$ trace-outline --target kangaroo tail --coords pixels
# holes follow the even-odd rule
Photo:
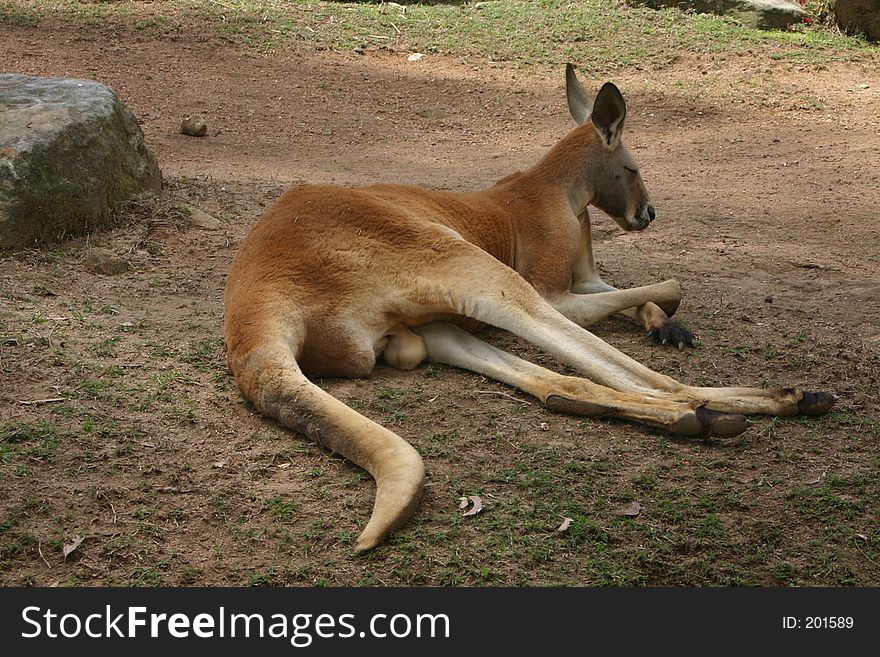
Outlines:
[[[358,413],[314,384],[302,373],[291,350],[284,344],[253,347],[243,360],[230,355],[230,366],[244,395],[251,400],[262,414],[275,418],[283,425],[305,435],[368,471],[376,481],[376,496],[371,518],[356,543],[355,550],[366,551],[376,546],[393,530],[407,521],[419,505],[424,481],[424,464],[418,452],[401,437]]]

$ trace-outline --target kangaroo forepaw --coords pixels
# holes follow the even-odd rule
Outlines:
[[[804,391],[802,398],[798,403],[798,414],[811,416],[820,415],[828,412],[834,406],[836,399],[832,394],[822,391],[816,392],[808,391]]]
[[[693,333],[686,328],[667,318],[662,324],[650,327],[647,334],[658,344],[674,346],[681,350],[686,346],[690,347],[694,345],[695,337]]]

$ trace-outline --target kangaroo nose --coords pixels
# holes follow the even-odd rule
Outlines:
[[[649,219],[649,222],[652,222],[655,218],[656,214],[653,205],[649,204],[647,207],[647,211]]]

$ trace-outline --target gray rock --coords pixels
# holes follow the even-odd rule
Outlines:
[[[811,15],[796,3],[790,0],[633,0],[633,2],[654,8],[673,7],[703,13],[709,13],[731,17],[748,27],[763,29],[786,29],[789,25],[799,23]]]
[[[880,0],[835,0],[833,4],[834,13],[838,23],[842,29],[851,34],[862,34],[871,41],[880,41]]]
[[[144,193],[158,191],[161,186],[161,175],[155,158],[145,144],[142,132],[135,118],[110,88],[93,81],[0,74],[0,248],[12,248],[45,241],[54,241],[107,228],[114,223],[114,210],[129,200]]]

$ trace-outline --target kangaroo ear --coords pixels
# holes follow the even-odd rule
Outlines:
[[[577,78],[575,74],[574,67],[570,63],[566,65],[566,91],[569,110],[576,123],[580,125],[584,123],[588,120],[593,109],[593,102],[589,94]]]
[[[607,148],[611,150],[616,148],[620,140],[626,115],[626,107],[625,102],[618,88],[612,83],[606,82],[597,95],[590,117],[594,126],[602,138]]]

